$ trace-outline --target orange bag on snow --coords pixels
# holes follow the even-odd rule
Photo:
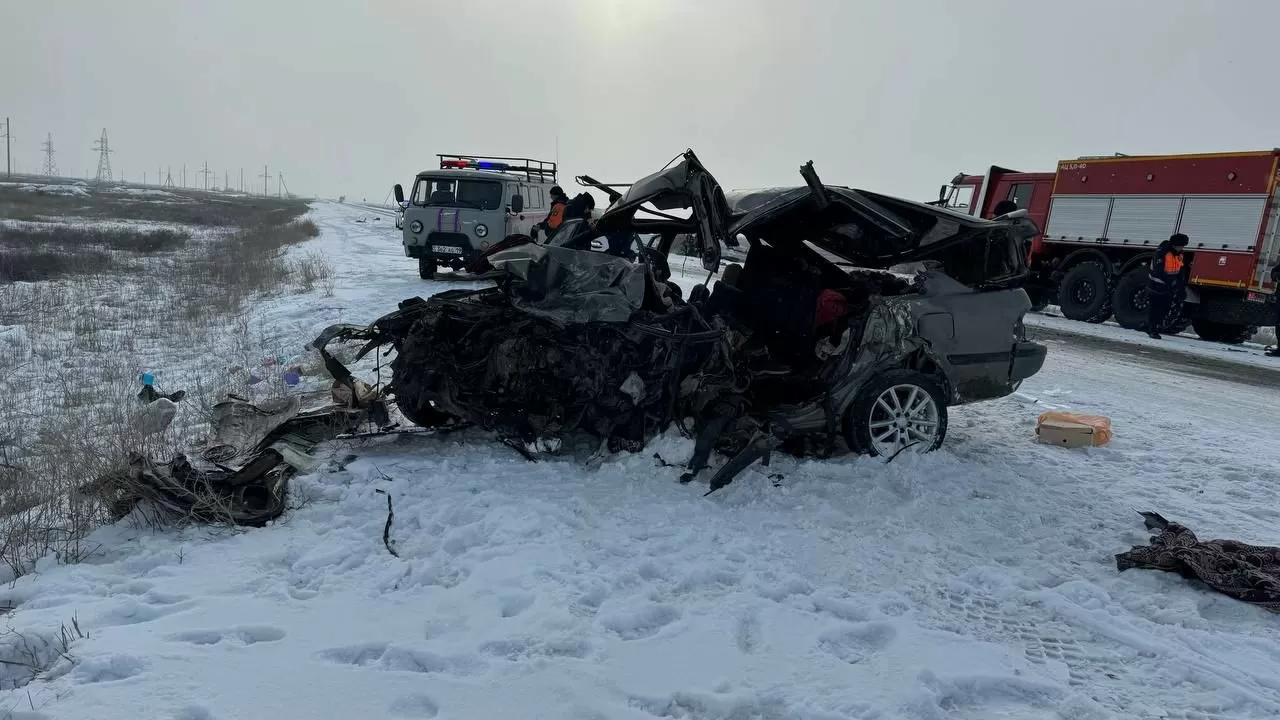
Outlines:
[[[1109,417],[1057,411],[1047,411],[1039,416],[1037,427],[1038,440],[1043,443],[1066,447],[1103,446],[1110,442],[1112,435],[1111,422]]]

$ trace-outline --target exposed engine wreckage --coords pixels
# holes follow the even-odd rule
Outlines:
[[[720,489],[756,459],[768,463],[771,452],[830,455],[843,443],[854,452],[886,454],[870,414],[885,392],[914,387],[909,404],[927,395],[935,408],[931,420],[907,420],[905,407],[898,410],[899,448],[936,449],[945,434],[945,407],[1009,394],[1043,364],[1044,347],[1025,341],[1020,320],[1031,304],[1017,286],[1026,273],[1019,247],[1036,229],[1021,213],[989,222],[918,203],[820,184],[811,163],[801,168],[805,186],[726,195],[690,150],[675,163],[621,191],[590,180],[613,201],[596,222],[568,221],[545,245],[510,237],[483,258],[496,287],[411,298],[369,326],[334,325],[312,341],[338,380],[351,374],[325,350],[334,341],[364,341],[356,359],[388,346],[395,351],[387,393],[407,420],[429,429],[472,423],[522,447],[551,447],[585,440],[613,451],[637,451],[674,423],[697,438],[682,483],[696,479],[716,449],[731,456],[710,478],[710,492]],[[730,264],[714,287],[696,285],[688,298],[672,280],[667,255],[677,237],[695,237],[704,269],[719,273],[721,248],[750,244],[743,265]],[[616,249],[621,237],[635,260],[590,250],[601,237]],[[688,218],[667,214],[677,208],[690,211]]]

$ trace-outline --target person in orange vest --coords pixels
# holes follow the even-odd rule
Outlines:
[[[1182,233],[1175,233],[1169,239],[1158,246],[1156,253],[1150,262],[1148,280],[1148,308],[1147,335],[1154,339],[1161,339],[1160,330],[1165,324],[1168,314],[1174,303],[1181,301],[1185,290],[1185,281],[1183,273],[1185,262],[1183,249],[1189,244],[1189,237]]]
[[[535,229],[541,229],[548,240],[557,231],[564,221],[565,211],[568,201],[567,196],[559,186],[555,186],[550,189],[551,206],[548,214],[544,220],[535,225]]]

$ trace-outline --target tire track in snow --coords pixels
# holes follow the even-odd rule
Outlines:
[[[1134,628],[1107,627],[1100,621],[1083,622],[1081,618],[1089,613],[1061,596],[1044,591],[1002,601],[976,590],[933,590],[934,603],[922,602],[918,607],[928,610],[918,618],[923,625],[954,634],[1020,648],[1026,660],[1057,680],[1064,674],[1067,686],[1085,693],[1112,711],[1143,720],[1180,717],[1189,720],[1245,720],[1280,711],[1280,664],[1240,672],[1241,668],[1223,669],[1221,658],[1203,655]],[[1172,711],[1164,709],[1175,696],[1182,709]]]

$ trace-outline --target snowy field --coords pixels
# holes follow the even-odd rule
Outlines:
[[[1275,717],[1280,711],[1280,625],[1275,617],[1163,572],[1115,569],[1114,554],[1147,541],[1137,510],[1155,510],[1208,536],[1280,545],[1280,451],[1269,423],[1280,403],[1280,382],[1246,384],[1183,373],[1174,366],[1054,340],[1045,369],[1006,400],[954,410],[945,448],[927,456],[800,461],[777,457],[778,487],[756,467],[709,499],[652,458],[684,461],[693,444],[673,433],[637,455],[618,455],[597,470],[559,459],[532,463],[477,436],[383,438],[330,448],[327,468],[294,483],[296,509],[267,529],[238,532],[200,528],[156,533],[121,524],[94,534],[99,553],[74,566],[49,558],[0,592],[0,604],[12,605],[0,643],[11,663],[27,658],[47,669],[23,685],[24,667],[3,664],[0,717],[30,720],[452,718],[922,720],[1165,718],[1196,720]],[[409,297],[460,285],[419,280],[389,217],[365,209],[317,202],[311,215],[323,234],[296,252],[323,251],[337,271],[328,288],[260,304],[248,319],[275,353],[294,354],[328,323],[371,321]],[[1050,406],[1112,416],[1116,438],[1107,448],[1069,451],[1034,443],[1034,419]],[[393,557],[382,544],[389,497],[394,505]]]

